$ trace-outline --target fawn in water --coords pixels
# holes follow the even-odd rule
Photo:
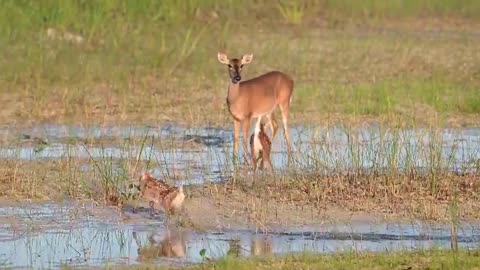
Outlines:
[[[181,208],[185,199],[185,195],[183,191],[183,186],[178,187],[174,187],[170,186],[163,181],[154,178],[148,173],[143,173],[139,180],[138,190],[140,191],[140,196],[150,201],[150,206],[153,213],[155,206],[160,206],[165,212],[169,212],[173,213]]]

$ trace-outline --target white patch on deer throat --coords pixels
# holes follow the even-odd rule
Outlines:
[[[185,193],[184,195],[183,190],[178,190],[180,191],[174,199],[173,199],[171,204],[172,208],[177,209],[179,209],[183,203],[185,198]]]

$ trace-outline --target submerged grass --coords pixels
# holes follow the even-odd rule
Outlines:
[[[0,121],[6,123],[26,120],[96,122],[142,121],[147,122],[171,120],[196,124],[231,122],[225,104],[227,72],[216,60],[217,50],[237,57],[246,52],[254,52],[254,62],[245,69],[245,78],[250,78],[272,69],[279,69],[292,75],[296,82],[292,108],[292,121],[301,122],[339,118],[354,118],[399,119],[398,123],[426,125],[475,123],[480,112],[479,75],[479,37],[475,31],[479,22],[480,6],[476,1],[431,0],[413,1],[295,1],[245,1],[241,7],[230,1],[117,1],[86,2],[82,1],[21,1],[8,0],[0,2],[1,46],[9,49],[0,51],[0,99],[5,106],[0,117]]]

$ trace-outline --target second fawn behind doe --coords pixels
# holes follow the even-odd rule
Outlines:
[[[251,135],[250,140],[251,155],[254,172],[254,177],[256,176],[257,164],[260,159],[260,169],[264,169],[264,162],[266,162],[268,166],[270,171],[274,171],[270,157],[271,149],[271,141],[269,137],[265,132],[264,127],[264,123],[261,122],[261,117],[259,117],[256,124],[254,133]]]

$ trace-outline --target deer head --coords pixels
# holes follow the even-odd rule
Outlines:
[[[219,52],[217,55],[219,62],[228,66],[229,73],[232,83],[235,84],[241,81],[241,73],[244,65],[248,64],[252,61],[253,57],[253,54],[249,54],[243,55],[241,59],[233,58],[235,59],[229,59],[227,55]]]

